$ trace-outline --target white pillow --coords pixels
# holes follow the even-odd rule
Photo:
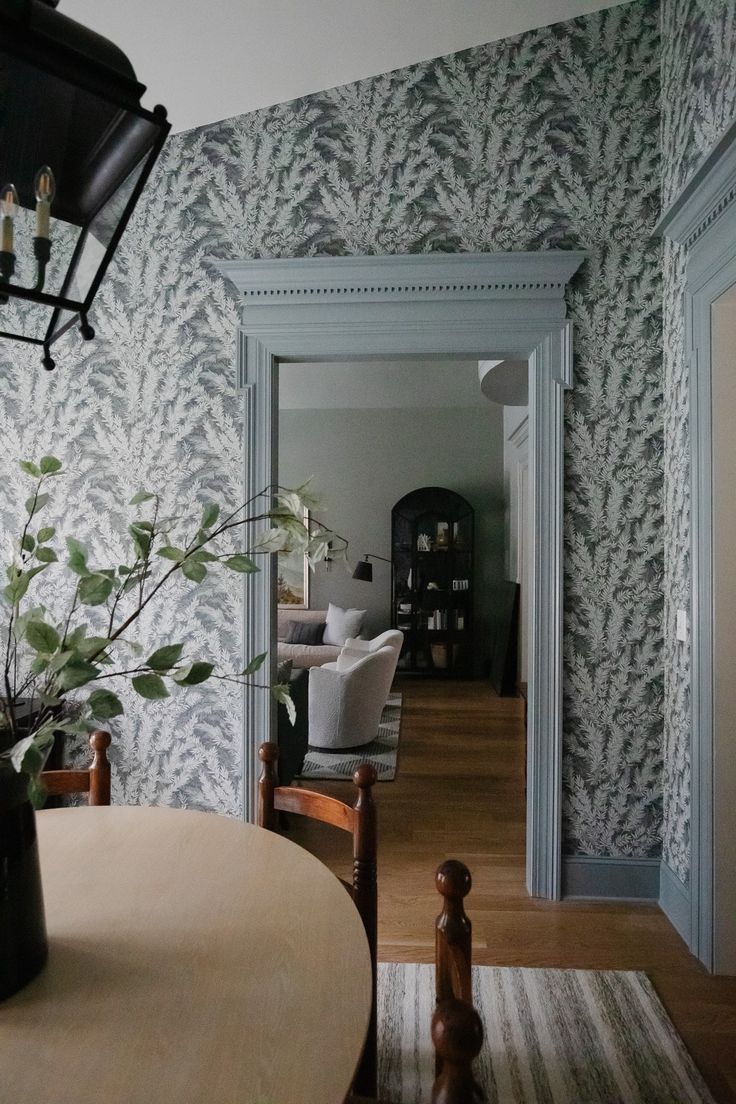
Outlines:
[[[367,651],[343,647],[336,661],[336,667],[337,671],[345,671],[349,670],[368,655]]]
[[[357,638],[347,637],[345,641],[344,647],[350,649],[364,653],[364,654],[370,652],[371,641],[358,637]]]
[[[354,637],[359,635],[366,615],[367,610],[346,609],[329,603],[323,639],[323,643],[343,647],[348,636]]]

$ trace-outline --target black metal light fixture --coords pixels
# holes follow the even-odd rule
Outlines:
[[[157,105],[151,113],[139,105],[146,87],[138,82],[129,60],[113,43],[56,11],[57,0],[0,0],[0,183],[5,182],[0,193],[0,336],[42,346],[44,368],[55,368],[49,346],[78,321],[84,339],[95,337],[87,315],[107,268],[170,129],[165,108]],[[12,331],[6,321],[11,297],[25,302],[18,330]]]
[[[373,566],[370,560],[380,560],[390,564],[392,569],[392,577],[393,575],[393,562],[386,558],[373,554],[365,554],[362,560],[358,561],[353,573],[352,578],[357,580],[369,582],[373,582]]]

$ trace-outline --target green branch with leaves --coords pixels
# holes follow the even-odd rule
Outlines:
[[[71,535],[66,538],[66,559],[62,561],[54,545],[55,527],[37,525],[37,517],[50,501],[49,483],[62,474],[62,463],[53,456],[44,456],[39,462],[21,461],[21,467],[34,481],[33,491],[25,503],[26,515],[2,592],[5,609],[5,628],[0,646],[0,771],[4,763],[28,776],[30,797],[38,805],[45,796],[39,776],[56,731],[82,735],[124,713],[123,701],[110,686],[125,680],[144,700],[168,699],[172,688],[186,689],[212,679],[240,683],[251,682],[267,658],[266,653],[251,658],[240,672],[217,672],[211,662],[187,654],[184,642],[164,643],[144,658],[144,651],[130,633],[143,611],[178,577],[200,586],[211,571],[221,568],[242,575],[259,571],[258,558],[280,552],[304,551],[311,564],[345,554],[348,543],[313,517],[305,524],[305,509],[318,505],[306,486],[296,489],[268,488],[222,518],[217,503],[206,503],[196,523],[178,515],[162,516],[160,495],[142,489],[128,503],[137,510],[128,527],[130,550],[127,563],[110,566],[92,565],[86,545]],[[72,577],[73,591],[63,616],[55,618],[43,604],[31,604],[38,577],[53,569],[64,570]],[[293,724],[294,710],[287,683],[263,687],[285,704]],[[239,529],[251,541],[247,552],[226,547]],[[68,707],[70,695],[74,714]]]

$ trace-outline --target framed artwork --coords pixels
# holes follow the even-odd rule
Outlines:
[[[280,608],[309,609],[309,584],[310,568],[307,556],[298,551],[278,553],[277,603]],[[303,519],[305,526],[309,527],[309,511],[305,507]]]

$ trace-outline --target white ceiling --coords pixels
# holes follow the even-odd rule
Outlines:
[[[177,132],[435,57],[612,6],[625,0],[411,0],[128,0],[60,0],[63,13],[111,39],[128,54],[140,80],[149,87],[144,106],[163,103]]]

